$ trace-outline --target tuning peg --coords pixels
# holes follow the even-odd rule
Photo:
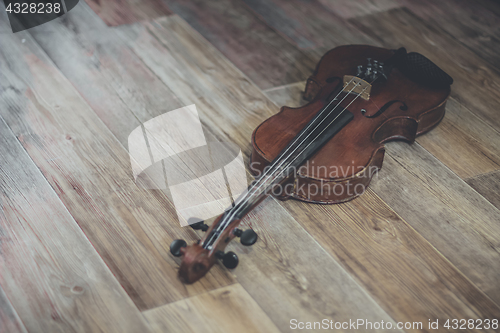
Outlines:
[[[208,225],[203,222],[205,221],[201,221],[194,223],[190,224],[190,227],[194,229],[195,230],[202,230],[203,232],[207,231],[209,227]]]
[[[362,65],[358,65],[357,68],[357,72],[356,76],[357,76],[361,75],[363,71],[362,69]]]
[[[222,251],[218,251],[214,254],[218,259],[222,259],[222,262],[225,267],[229,269],[233,269],[236,268],[239,262],[238,256],[233,252],[231,251],[225,253]]]
[[[187,246],[187,244],[184,240],[180,239],[177,239],[172,242],[170,246],[170,251],[173,256],[178,257],[182,255],[182,253],[181,249]]]
[[[240,237],[240,241],[242,245],[247,246],[249,246],[254,245],[258,238],[258,235],[252,229],[248,229],[244,231],[240,229],[235,229],[233,232],[236,237]]]
[[[231,269],[232,269],[236,268],[239,262],[238,256],[233,252],[231,251],[226,253],[225,253],[222,259],[223,264],[226,268]]]

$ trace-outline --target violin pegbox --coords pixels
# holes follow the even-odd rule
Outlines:
[[[371,58],[367,58],[367,66],[359,65],[357,67],[357,72],[355,76],[351,75],[345,75],[343,78],[343,91],[348,93],[355,94],[365,100],[370,100],[371,84],[373,83],[378,79],[388,80],[385,71],[383,63],[373,59],[373,64]]]
[[[373,64],[371,58],[367,58],[367,66],[357,65],[357,72],[356,76],[372,83],[376,80],[379,79],[387,80],[387,77],[384,66],[384,63],[377,60],[373,60]]]

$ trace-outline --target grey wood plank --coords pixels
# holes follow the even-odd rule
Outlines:
[[[396,0],[382,0],[378,1],[372,0],[350,1],[326,0],[318,0],[322,4],[332,12],[345,18],[354,18],[362,16],[371,14],[375,14],[386,11],[391,9],[400,7],[402,5]]]
[[[130,155],[118,141],[28,34],[24,33],[12,35],[3,35],[1,41],[1,69],[3,77],[0,83],[5,95],[2,101],[0,113],[48,180],[66,206],[135,303],[141,309],[147,309],[215,288],[232,283],[231,277],[223,270],[215,268],[202,283],[185,287],[177,278],[178,261],[173,260],[168,248],[171,241],[177,238],[195,240],[194,231],[181,228],[174,209],[167,197],[160,192],[143,190],[135,183],[131,173]]]
[[[146,332],[150,330],[141,315],[99,256],[43,176],[4,121],[0,118],[0,200],[1,204],[0,217],[0,274],[3,288],[28,331],[33,332]],[[11,98],[12,90],[2,86],[1,101]],[[15,314],[11,313],[9,319],[15,319]]]
[[[264,91],[264,93],[278,106],[299,107],[309,103],[302,98],[305,88],[306,83],[307,82],[303,81],[279,87],[272,88]]]
[[[5,333],[26,333],[27,331],[24,325],[20,319],[17,313],[10,302],[0,285],[0,332]],[[0,236],[0,242],[1,240],[1,234]]]
[[[480,174],[500,169],[500,132],[490,124],[479,118],[475,113],[454,98],[450,98],[447,103],[445,116],[439,125],[429,132],[417,138],[416,141],[448,167],[456,174],[463,179]]]
[[[496,1],[486,0],[469,1],[465,0],[453,0],[433,1],[425,0],[421,1],[403,0],[397,0],[398,2],[407,7],[414,13],[426,21],[430,21],[439,26],[448,33],[450,38],[454,38],[467,47],[479,57],[485,60],[498,69],[500,69],[500,62],[498,56],[500,49],[500,41],[499,37],[500,31],[500,7]]]
[[[497,129],[500,128],[500,115],[496,110],[500,100],[500,92],[497,88],[497,83],[500,78],[500,70],[489,64],[470,50],[444,32],[438,24],[422,20],[405,8],[400,9],[394,9],[387,12],[364,16],[362,20],[352,18],[351,23],[382,44],[387,47],[394,48],[405,46],[408,50],[422,53],[434,62],[455,79],[452,88],[452,97],[472,111],[485,122]]]
[[[500,254],[498,246],[500,240],[499,221],[500,211],[479,194],[418,144],[410,145],[394,142],[387,144],[387,152],[382,170],[370,186],[381,198],[449,260],[481,290],[495,302],[500,305],[500,291],[497,287],[500,271]]]
[[[114,29],[107,27],[86,3],[81,3],[62,19],[51,22],[49,34],[45,26],[36,27],[28,31],[64,75],[68,79],[98,116],[123,146],[128,149],[128,137],[133,130],[148,120],[169,111],[174,110],[182,106],[178,99],[168,87],[152,72],[141,61],[120,39],[116,34]]]
[[[245,290],[240,284],[234,284],[230,286],[221,288],[143,312],[145,317],[154,329],[158,332],[207,332],[222,333],[245,332],[280,332],[277,328],[255,301]]]
[[[316,61],[326,52],[336,46],[347,44],[374,44],[373,40],[351,24],[334,13],[326,8],[318,1],[298,1],[276,0],[269,1],[263,0],[243,0],[247,6],[255,12],[271,27],[296,45]],[[345,2],[337,2],[337,5],[333,6],[336,10],[343,5],[356,4],[360,2]]]
[[[188,1],[176,0],[165,0],[170,9],[184,19],[242,71],[258,86],[265,89],[306,79],[314,68],[316,61],[281,36],[263,21],[240,0],[223,0],[215,1],[193,0]]]
[[[127,0],[109,0],[105,1],[93,0],[85,0],[88,5],[93,9],[108,26],[116,26],[124,24],[130,24],[139,21],[153,19],[158,17],[171,15],[172,13],[162,1],[154,0],[131,1]]]
[[[500,209],[500,171],[495,171],[490,173],[466,179],[466,182],[473,188],[489,201],[498,209]]]

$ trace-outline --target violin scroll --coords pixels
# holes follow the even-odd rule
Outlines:
[[[226,246],[234,237],[239,237],[242,244],[246,246],[251,246],[257,241],[258,236],[251,228],[244,231],[236,227],[241,223],[239,219],[232,221],[226,228],[222,228],[224,213],[215,220],[211,226],[206,225],[203,220],[189,225],[195,230],[201,230],[206,232],[205,236],[199,241],[190,246],[183,240],[178,239],[173,241],[170,246],[170,251],[173,256],[182,257],[182,261],[179,270],[179,277],[182,282],[188,284],[194,283],[205,275],[216,262],[218,258],[226,268],[231,269],[236,268],[239,262],[238,256],[233,251],[224,252]]]
[[[194,244],[183,248],[182,253],[182,262],[180,266],[178,275],[180,279],[183,283],[190,284],[194,283],[205,275],[215,263],[216,257],[214,253],[204,248],[198,244]]]

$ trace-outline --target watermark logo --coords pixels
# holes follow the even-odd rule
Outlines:
[[[241,149],[230,143],[207,141],[195,105],[190,105],[165,113],[146,122],[132,131],[128,138],[129,151],[132,171],[134,179],[140,188],[165,190],[167,194],[174,204],[180,223],[183,226],[220,215],[224,210],[231,206],[235,199],[246,191],[248,184]]]
[[[28,29],[48,22],[67,13],[78,4],[79,0],[4,0],[5,9],[7,13],[12,30],[14,33]]]

